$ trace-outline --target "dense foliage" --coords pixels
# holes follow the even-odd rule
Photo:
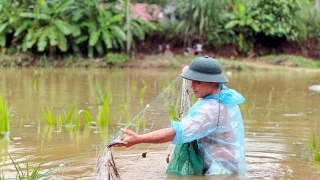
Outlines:
[[[317,8],[314,0],[226,0],[194,0],[190,1],[182,0],[162,0],[158,1],[152,0],[131,0],[131,3],[138,3],[157,4],[161,6],[174,6],[174,14],[168,14],[164,11],[164,19],[160,22],[151,22],[137,18],[131,19],[130,26],[130,41],[133,50],[137,42],[152,39],[160,39],[176,46],[190,47],[199,42],[205,44],[206,47],[218,47],[224,45],[235,46],[240,53],[252,55],[257,50],[256,46],[263,47],[269,40],[272,48],[284,42],[302,42],[312,39],[319,49],[308,52],[313,57],[320,57],[320,8]],[[43,55],[54,57],[58,56],[79,55],[91,58],[103,57],[110,62],[115,62],[111,57],[116,53],[124,52],[127,39],[126,12],[126,0],[59,0],[0,0],[0,49],[3,54],[25,53]],[[176,16],[176,21],[169,20],[172,15]],[[121,56],[122,62],[125,57]]]
[[[22,50],[24,52],[43,53],[53,55],[68,53],[87,54],[88,57],[103,56],[110,52],[115,52],[124,49],[126,39],[125,8],[116,7],[116,3],[112,3],[102,4],[100,0],[63,0],[59,1],[49,0],[32,0],[28,1],[6,0],[2,0],[0,8],[0,44],[3,53],[11,53]],[[138,19],[132,19],[130,31],[132,40],[135,36],[140,39],[143,39],[145,34],[144,27],[155,28],[152,23],[136,18]]]

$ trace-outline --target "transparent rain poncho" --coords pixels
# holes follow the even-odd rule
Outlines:
[[[187,116],[183,117],[180,122],[172,121],[170,126],[175,129],[176,135],[172,143],[175,144],[181,144],[195,140],[197,140],[198,147],[204,160],[204,169],[205,175],[209,175],[228,174],[245,172],[246,170],[244,143],[244,128],[241,113],[238,104],[244,103],[244,97],[233,89],[230,89],[223,85],[221,85],[221,90],[220,94],[210,95],[200,99],[189,109]]]

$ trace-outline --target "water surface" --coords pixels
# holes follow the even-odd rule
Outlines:
[[[1,69],[0,84],[0,94],[4,101],[11,107],[10,124],[10,141],[0,140],[0,150],[7,150],[18,163],[25,164],[27,158],[31,165],[38,163],[45,157],[46,161],[42,168],[41,173],[47,174],[42,178],[51,177],[55,179],[89,179],[97,158],[98,150],[104,149],[94,147],[109,138],[121,128],[128,120],[136,115],[158,96],[170,82],[179,76],[181,70],[146,69],[29,69]],[[290,72],[234,72],[230,71],[226,73],[230,81],[226,86],[237,90],[245,97],[246,101],[241,107],[245,128],[245,144],[247,167],[247,173],[243,175],[221,176],[215,177],[215,179],[320,179],[320,174],[307,148],[310,132],[320,133],[319,126],[320,114],[319,110],[320,93],[309,91],[308,86],[320,83],[320,73]],[[135,148],[121,148],[115,149],[114,156],[121,175],[122,179],[185,179],[187,178],[166,175],[165,170],[167,165],[165,159],[172,150],[174,146],[167,144],[148,146],[147,158],[142,158],[141,154],[146,146],[140,145]],[[102,108],[98,104],[97,83],[101,86],[103,94],[107,89],[111,96],[109,115],[109,125],[106,129],[95,126],[85,126],[82,121],[80,129],[73,129],[64,125],[62,127],[46,125],[42,111],[47,108],[51,109],[55,117],[60,116],[64,118],[73,103],[77,102],[77,110],[83,109],[89,111],[94,121]],[[15,170],[8,156],[2,155],[0,165],[6,177],[14,179]],[[187,179],[210,179],[210,177],[190,177]],[[80,154],[89,150],[93,149],[90,156]],[[166,128],[170,123],[169,119],[161,125]],[[124,114],[120,109],[126,100]],[[153,111],[154,115],[163,108]],[[320,138],[317,134],[317,142],[320,143]],[[77,156],[77,162],[72,160]],[[69,166],[68,161],[72,161]]]

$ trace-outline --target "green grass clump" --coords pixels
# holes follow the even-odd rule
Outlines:
[[[287,55],[270,55],[266,56],[263,56],[256,59],[258,61],[259,61],[267,63],[280,65],[292,67],[300,67],[311,68],[315,68],[320,67],[320,63],[317,62],[311,59],[306,58],[301,56]]]
[[[17,179],[28,179],[33,180],[31,179],[36,179],[39,173],[41,166],[44,164],[45,160],[43,160],[35,166],[33,170],[30,169],[28,157],[26,160],[26,163],[23,168],[14,160],[10,154],[8,154],[16,170],[17,174]]]

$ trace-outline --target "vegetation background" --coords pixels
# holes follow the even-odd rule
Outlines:
[[[164,16],[155,20],[149,20],[137,17],[130,19],[130,28],[126,24],[126,0],[0,0],[0,66],[5,67],[27,66],[50,67],[107,67],[118,66],[123,67],[127,63],[132,64],[131,60],[138,59],[142,60],[151,59],[150,55],[156,55],[162,61],[166,61],[169,57],[159,56],[159,44],[163,47],[169,45],[175,60],[183,59],[187,47],[192,47],[197,43],[203,44],[204,53],[216,57],[222,57],[235,60],[244,59],[269,59],[264,57],[273,58],[272,62],[282,65],[293,58],[274,56],[284,54],[298,56],[298,60],[305,58],[315,61],[314,67],[320,67],[318,62],[320,58],[320,0],[194,0],[190,1],[180,0],[131,0],[130,4],[142,3],[147,4],[147,10],[151,15],[155,4],[160,8]],[[127,55],[126,42],[130,42],[131,53]]]

